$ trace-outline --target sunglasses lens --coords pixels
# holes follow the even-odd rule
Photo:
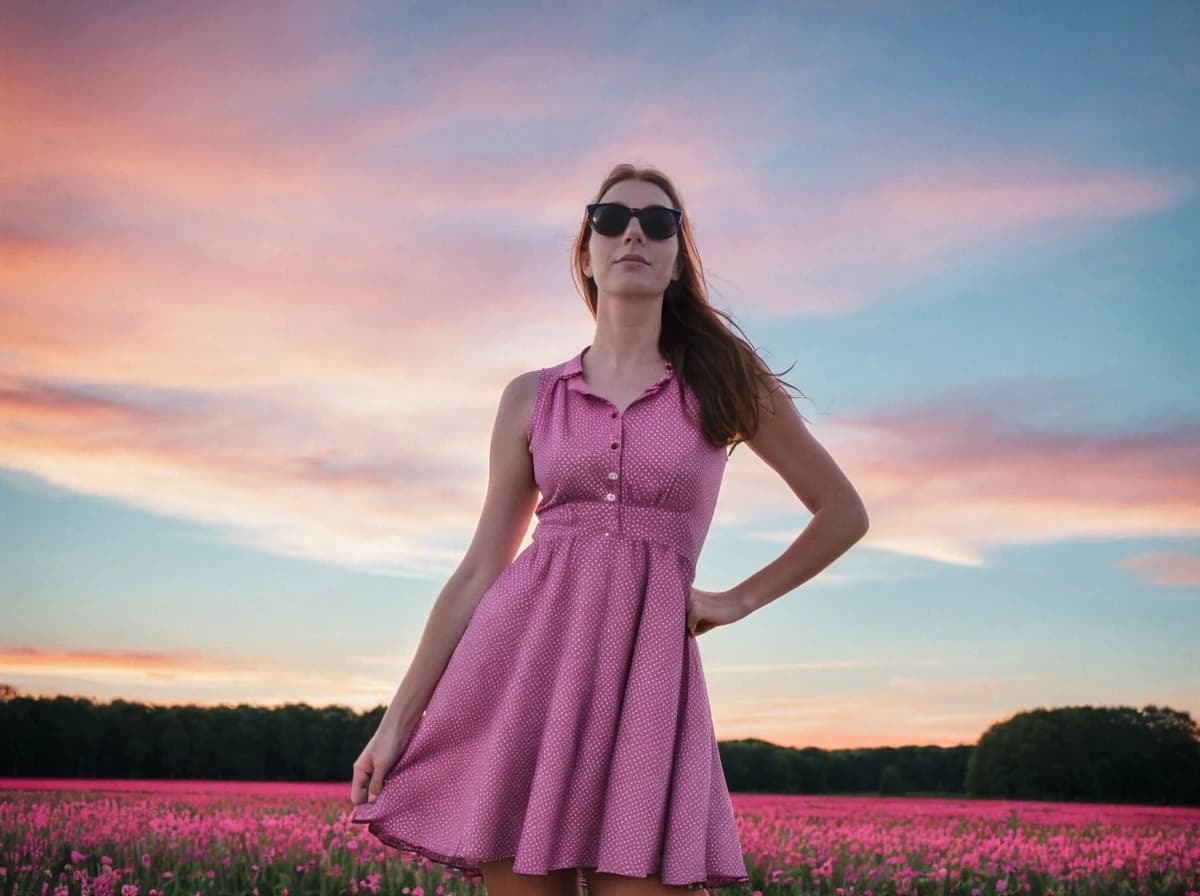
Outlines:
[[[630,210],[626,207],[616,204],[603,204],[596,209],[591,220],[593,228],[599,233],[606,236],[617,236],[623,234],[631,217]]]
[[[657,240],[662,240],[674,235],[676,227],[674,216],[665,208],[658,207],[644,211],[640,219],[643,230],[647,237]]]

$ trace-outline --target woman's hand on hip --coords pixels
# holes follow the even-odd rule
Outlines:
[[[745,612],[729,591],[714,592],[702,590],[691,586],[690,591],[687,618],[687,629],[694,636],[699,636],[716,627],[733,623],[744,617]]]

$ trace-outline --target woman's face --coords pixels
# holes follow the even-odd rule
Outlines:
[[[679,233],[665,240],[652,240],[645,235],[637,218],[631,217],[624,233],[617,236],[606,236],[591,229],[588,245],[581,251],[584,274],[594,278],[600,293],[660,297],[673,279],[680,275]],[[630,178],[612,185],[601,198],[599,202],[618,202],[633,208],[643,208],[654,205],[674,207],[668,196],[657,184]],[[641,255],[648,263],[618,260],[629,254]]]

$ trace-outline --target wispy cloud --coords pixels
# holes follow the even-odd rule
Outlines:
[[[123,695],[164,705],[185,704],[210,705],[243,701],[247,692],[255,695],[254,703],[304,701],[312,705],[343,704],[358,710],[374,708],[395,690],[395,672],[389,669],[377,677],[352,669],[324,668],[316,669],[262,657],[250,659],[235,655],[214,656],[210,653],[103,649],[59,649],[15,646],[0,648],[0,676],[20,676],[26,684],[21,690],[26,695],[74,694],[105,699]]]
[[[863,543],[877,549],[958,565],[986,566],[988,549],[1077,538],[1194,537],[1200,530],[1200,475],[1192,459],[1200,454],[1200,425],[1168,422],[1131,432],[1066,433],[1047,426],[1039,429],[996,410],[988,395],[1018,396],[1026,414],[1057,418],[1055,402],[1068,400],[1065,388],[1032,381],[1024,383],[989,384],[880,411],[823,421],[819,431],[832,430],[836,456],[868,506],[872,527]],[[789,521],[778,528],[753,527],[744,537],[786,543],[797,537],[809,514],[774,472],[751,458],[738,463],[735,451],[714,523],[735,528],[773,517]],[[1150,576],[1149,585],[1189,584],[1188,565],[1180,558],[1170,563],[1175,573],[1167,574],[1167,560],[1158,560],[1164,574]]]

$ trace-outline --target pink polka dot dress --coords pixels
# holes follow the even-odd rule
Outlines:
[[[483,594],[402,754],[388,773],[377,801],[356,806],[352,818],[385,844],[454,867],[479,881],[481,862],[513,857],[515,873],[540,874],[563,868],[590,869],[636,877],[659,876],[663,883],[699,890],[749,881],[714,732],[698,646],[686,626],[686,608],[697,560],[712,519],[726,462],[725,448],[712,445],[680,408],[681,386],[671,367],[623,410],[588,389],[581,371],[586,347],[569,361],[543,370],[527,436],[540,495],[532,540]],[[700,405],[690,388],[682,396],[698,417]]]

